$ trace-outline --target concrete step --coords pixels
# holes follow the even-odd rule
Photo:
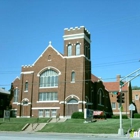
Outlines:
[[[52,118],[49,123],[56,123],[57,121],[57,119],[56,118]]]
[[[43,126],[44,128],[47,123],[39,123],[37,127],[36,126],[36,130],[35,128],[34,131],[38,131],[42,129],[43,129]]]
[[[63,122],[64,122],[68,119],[66,118],[59,118],[55,119],[57,118],[52,118],[50,122],[48,123],[50,123]]]
[[[28,126],[24,131],[30,132],[31,131],[38,131],[42,129],[47,123],[35,123],[28,125]]]
[[[29,132],[33,130],[32,125],[33,124],[29,124],[27,128],[26,126],[26,129],[23,130],[28,132],[29,130]]]
[[[61,118],[57,121],[60,122],[64,122],[68,119],[66,118]]]

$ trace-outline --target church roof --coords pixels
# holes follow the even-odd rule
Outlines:
[[[120,86],[120,82],[118,81],[114,82],[103,82],[104,85],[108,91],[119,91]],[[122,91],[127,91],[128,89],[128,84],[126,84],[122,87]]]
[[[91,80],[94,84],[94,82],[98,82],[100,79],[94,75],[92,73],[91,75]]]
[[[2,88],[0,88],[0,93],[5,94],[10,94],[10,92]]]

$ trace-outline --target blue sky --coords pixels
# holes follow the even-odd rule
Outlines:
[[[104,82],[105,81],[116,81],[116,75],[120,74],[123,77],[140,68],[140,7],[140,0],[49,0],[0,0],[0,87],[4,87],[7,89],[9,89],[11,82],[18,76],[20,76],[21,68],[22,65],[26,65],[33,64],[35,61],[48,45],[49,41],[52,41],[52,44],[55,49],[62,53],[64,52],[63,45],[63,40],[64,28],[76,27],[85,26],[91,34],[91,51],[92,73],[97,76],[102,78]],[[140,77],[138,77],[132,81],[132,86],[140,86]]]

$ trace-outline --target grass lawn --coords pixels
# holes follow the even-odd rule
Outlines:
[[[36,123],[38,121],[40,123],[42,123],[47,122],[48,118],[41,118],[40,120],[40,117],[37,121],[37,118],[11,118],[10,121],[7,119],[4,120],[4,122],[2,118],[0,118],[0,131],[21,131],[24,126],[28,123]]]
[[[67,133],[91,133],[95,134],[104,133],[109,134],[113,133],[117,134],[118,133],[119,125],[119,119],[114,119],[100,120],[96,122],[88,123],[84,123],[84,120],[82,119],[69,119],[65,122],[57,123],[50,123],[45,126],[40,132],[50,132]],[[0,131],[21,131],[22,128],[28,123],[35,123],[37,122],[37,118],[11,118],[9,122],[9,120],[5,120],[4,123],[2,118],[0,118]],[[123,119],[123,128],[124,132],[126,132],[130,126],[131,120],[129,119]],[[133,119],[132,124],[133,127],[136,131],[139,127],[140,129],[140,119]],[[47,122],[48,118],[39,118],[38,122],[40,123],[44,123]]]
[[[119,125],[119,119],[111,119],[103,120],[91,123],[84,123],[83,124],[84,120],[76,119],[70,119],[63,123],[51,123],[46,125],[40,132],[51,132],[68,133],[92,133],[97,134],[101,133],[108,134],[118,133]],[[125,131],[126,133],[130,126],[130,119],[123,119],[123,125],[124,133]],[[136,129],[140,128],[139,121],[140,121],[138,118],[137,120],[135,119],[132,124],[134,129]]]

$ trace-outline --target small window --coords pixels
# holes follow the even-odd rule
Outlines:
[[[88,46],[88,59],[90,59],[90,48]]]
[[[135,95],[135,100],[139,100],[139,95]]]
[[[56,117],[56,113],[57,113],[56,109],[52,109],[51,112],[51,117]]]
[[[48,118],[50,117],[50,110],[46,109],[45,112],[45,117]]]
[[[112,104],[112,109],[116,109],[116,104],[117,103],[113,102],[112,102],[111,106]]]
[[[85,46],[85,55],[89,60],[90,58],[90,48],[87,46]]]
[[[85,54],[86,58],[88,54],[88,48],[89,47],[85,46]]]
[[[41,117],[43,117],[43,110],[39,110],[38,112],[38,116]]]
[[[70,45],[68,45],[68,56],[71,56],[72,54],[72,46]]]
[[[71,75],[71,82],[75,82],[75,72],[72,72]]]
[[[76,55],[80,55],[80,44],[78,44],[80,43],[76,44]]]
[[[28,101],[26,100],[24,100],[23,103],[23,105],[28,105]]]
[[[23,106],[27,106],[29,104],[29,100],[26,98],[25,98],[22,100]]]
[[[51,55],[48,56],[48,61],[51,61]]]
[[[28,91],[28,82],[25,82],[25,91]]]

